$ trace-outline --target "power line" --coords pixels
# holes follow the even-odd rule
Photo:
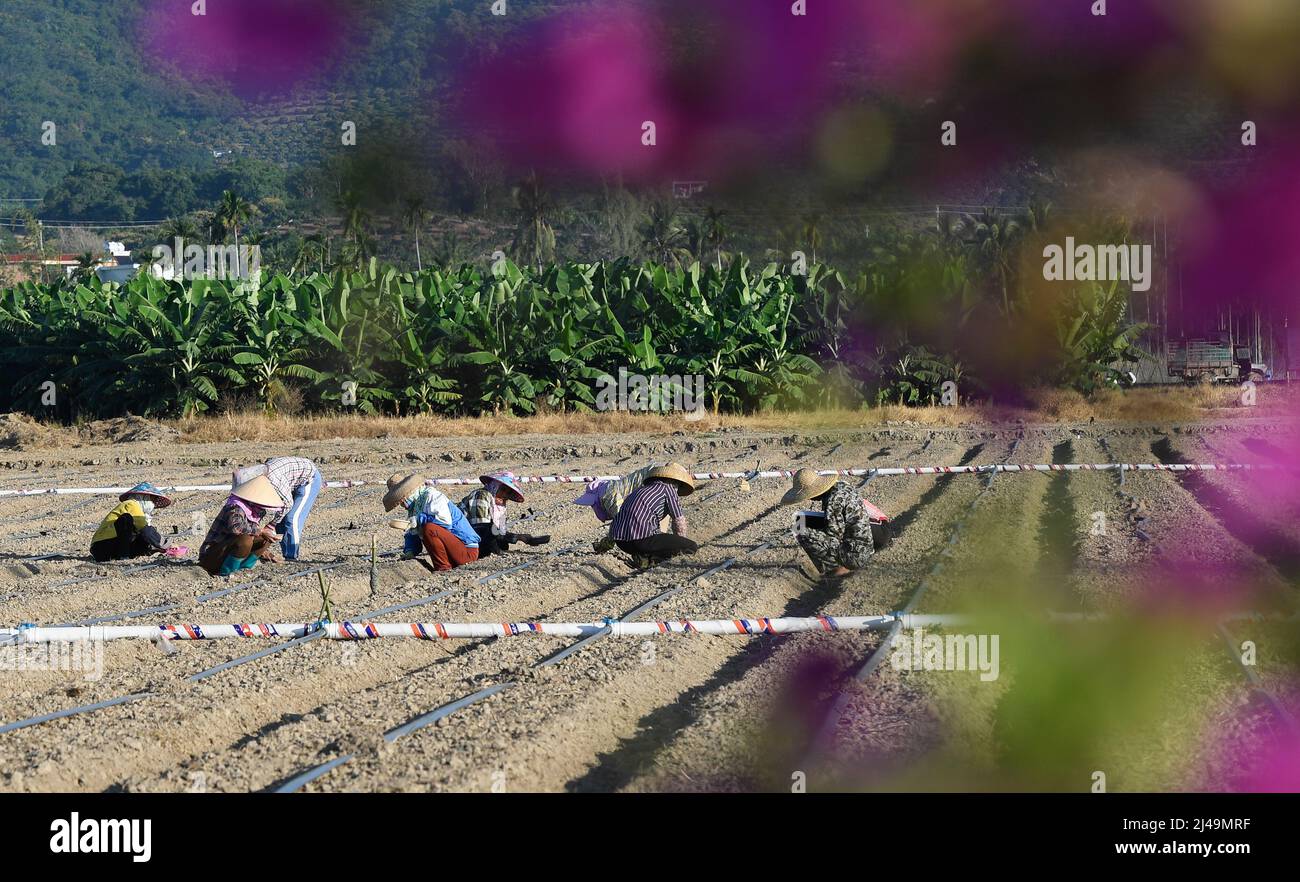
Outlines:
[[[16,220],[0,221],[0,226],[15,227],[25,227],[34,222],[49,228],[81,228],[104,229],[156,227],[165,224],[166,220],[134,222],[102,222],[50,221],[37,218],[32,221],[20,221]]]

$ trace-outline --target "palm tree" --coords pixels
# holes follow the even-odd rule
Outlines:
[[[407,229],[414,234],[417,263],[417,272],[422,271],[422,263],[420,251],[420,233],[423,226],[428,222],[429,212],[425,209],[423,199],[416,197],[406,200],[403,221]]]
[[[530,176],[513,189],[513,197],[520,216],[512,247],[540,270],[544,260],[554,255],[555,233],[549,222],[554,209],[553,203],[538,178],[535,171]]]
[[[1052,206],[1049,202],[1036,198],[1028,205],[1026,214],[1022,222],[1026,229],[1035,232],[1043,232],[1050,222]]]
[[[168,218],[159,229],[160,241],[169,245],[176,239],[195,241],[200,237],[200,231],[190,214],[174,218]]]
[[[729,233],[723,222],[724,212],[711,206],[706,208],[704,220],[706,241],[708,245],[716,250],[719,273],[722,269],[722,247]]]
[[[341,193],[335,203],[343,218],[343,233],[346,240],[350,240],[351,247],[340,247],[340,256],[336,266],[342,268],[360,269],[367,259],[374,251],[374,241],[369,234],[370,224],[370,213],[363,207],[361,197],[355,192],[350,190]]]
[[[362,205],[360,197],[353,191],[349,190],[341,194],[337,200],[336,205],[342,214],[344,225],[344,236],[351,238],[354,245],[358,244],[360,238],[368,228],[370,219],[369,214]]]
[[[681,252],[684,234],[676,215],[677,207],[673,202],[661,199],[650,203],[647,220],[642,229],[642,243],[648,258],[665,265],[675,261]]]
[[[318,264],[320,273],[324,274],[325,248],[325,242],[323,233],[312,233],[302,238],[291,268],[293,272],[305,274],[313,264]]]
[[[253,210],[253,205],[230,189],[223,192],[213,221],[215,226],[223,232],[220,238],[224,239],[224,232],[227,228],[233,231],[236,249],[236,275],[242,276],[243,268],[240,263],[240,256],[239,249],[240,243],[239,234],[240,226],[247,223],[251,217]]]
[[[964,227],[963,222],[952,213],[945,212],[936,214],[935,222],[930,231],[935,236],[940,247],[946,252],[952,252],[961,242],[961,237]]]
[[[697,262],[701,260],[708,247],[707,229],[704,222],[696,218],[689,218],[683,230],[683,235],[685,243],[684,248],[692,260]]]
[[[74,274],[74,278],[79,283],[88,281],[93,274],[97,259],[94,253],[90,251],[86,251],[79,255],[77,265]]]
[[[1002,297],[1002,310],[1006,319],[1011,320],[1011,310],[1009,292],[1013,254],[1021,229],[1018,223],[1014,220],[1001,217],[994,209],[985,207],[978,215],[968,215],[965,220],[966,228],[971,232],[966,243],[998,278]]]
[[[822,236],[821,229],[822,217],[820,213],[814,212],[806,216],[803,222],[802,235],[805,241],[809,244],[812,255],[812,262],[817,264],[817,249],[822,242]]]

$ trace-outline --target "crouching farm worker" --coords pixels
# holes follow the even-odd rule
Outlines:
[[[394,474],[387,481],[387,491],[382,502],[387,512],[400,506],[405,509],[408,517],[406,522],[396,521],[393,525],[407,529],[405,555],[414,556],[421,546],[427,551],[436,570],[444,571],[478,560],[480,537],[470,525],[463,512],[442,493],[419,476]]]
[[[695,542],[686,537],[686,524],[679,498],[694,492],[694,479],[679,463],[650,468],[642,485],[630,493],[622,503],[611,525],[609,535],[618,547],[632,556],[634,565],[641,567],[684,553],[693,553],[699,548]],[[661,524],[666,515],[670,520],[672,533],[661,532]]]
[[[269,563],[277,562],[271,546],[281,539],[271,526],[258,526],[267,512],[277,510],[281,503],[279,494],[265,476],[259,475],[232,488],[231,494],[213,522],[199,551],[199,564],[211,575],[228,575],[238,570],[253,568],[259,560]]]
[[[796,531],[797,538],[819,573],[841,576],[865,566],[876,548],[873,532],[872,515],[877,514],[885,521],[884,515],[860,497],[856,491],[833,475],[821,476],[812,468],[802,468],[793,477],[793,486],[782,499],[783,504],[794,504],[812,501],[821,503],[821,509],[802,512]],[[886,535],[882,524],[882,538]]]
[[[483,486],[469,493],[459,502],[459,507],[479,538],[479,559],[508,551],[511,542],[520,542],[532,546],[544,544],[550,541],[549,535],[536,536],[510,532],[507,523],[507,502],[512,501],[523,503],[524,496],[517,486],[512,472],[480,476]]]
[[[93,535],[90,550],[92,557],[98,562],[126,559],[161,553],[174,557],[183,556],[188,550],[182,546],[168,547],[158,530],[152,524],[152,514],[155,509],[166,508],[173,501],[149,482],[141,482],[119,496],[119,504],[108,513]]]
[[[318,467],[311,460],[301,457],[282,456],[269,458],[265,464],[237,469],[232,483],[242,483],[257,475],[264,475],[280,496],[282,501],[274,529],[282,535],[281,550],[285,560],[297,560],[300,554],[303,532],[307,519],[322,486],[322,477]]]
[[[617,515],[626,498],[643,484],[646,477],[657,465],[652,463],[621,478],[610,480],[594,480],[587,483],[585,492],[573,501],[577,505],[590,506],[594,515],[601,523],[611,522]],[[607,552],[615,546],[614,540],[607,535],[594,543],[594,550],[598,553]]]

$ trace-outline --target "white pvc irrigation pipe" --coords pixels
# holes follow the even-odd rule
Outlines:
[[[1295,469],[1300,467],[1266,463],[1193,464],[1134,463],[1100,463],[1096,464],[1008,464],[832,469],[817,470],[817,474],[853,477],[871,475],[983,474],[1009,472],[1098,471],[1215,471]],[[64,495],[101,495],[126,493],[131,487],[65,487],[0,490],[0,498],[47,494]],[[777,478],[791,478],[795,472],[789,470],[763,470],[746,472],[693,472],[693,478],[699,480]],[[565,483],[584,484],[594,480],[620,480],[621,475],[542,475],[514,477],[517,483]],[[195,492],[199,491],[230,492],[230,484],[164,486],[159,489],[175,492]],[[448,477],[427,480],[428,485],[480,485],[479,477]],[[353,480],[324,482],[324,486],[330,488],[348,488],[366,486],[379,486],[380,482]]]
[[[585,637],[600,633],[624,637],[676,634],[745,635],[788,633],[875,630],[888,627],[901,620],[907,628],[951,624],[959,619],[947,616],[877,615],[871,616],[652,621],[648,622],[611,621],[584,623],[530,622],[498,622],[466,623],[425,622],[387,623],[355,622],[199,624],[188,623],[151,626],[87,626],[24,627],[0,630],[0,644],[103,641],[119,639],[179,640],[187,641],[238,638],[297,639],[317,632],[329,640],[359,640],[383,638],[412,638],[424,640],[507,637],[528,634]]]

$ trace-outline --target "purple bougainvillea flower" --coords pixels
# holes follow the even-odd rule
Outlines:
[[[240,97],[253,98],[287,92],[300,83],[327,71],[343,56],[353,29],[354,8],[343,0],[223,0],[206,3],[203,15],[195,15],[191,3],[155,0],[146,7],[138,28],[144,56],[194,82],[222,84]]]

